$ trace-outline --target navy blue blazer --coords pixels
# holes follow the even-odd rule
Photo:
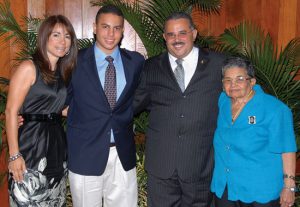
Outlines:
[[[68,88],[68,95],[66,104],[69,105],[67,123],[68,161],[68,167],[72,172],[83,175],[91,175],[98,176],[103,174],[108,160],[110,144],[111,130],[113,128],[117,151],[123,167],[127,171],[135,167],[136,161],[135,147],[133,129],[133,111],[132,107],[133,97],[140,75],[144,62],[144,57],[136,52],[120,49],[121,56],[123,63],[126,81],[126,85],[117,102],[115,108],[111,110],[103,89],[101,85],[97,71],[94,51],[94,47],[90,47],[79,51],[76,69],[74,70],[70,84]]]

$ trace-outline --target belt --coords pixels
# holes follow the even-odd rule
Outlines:
[[[110,147],[115,147],[117,145],[114,143],[110,143]]]
[[[21,115],[23,118],[25,122],[31,121],[46,122],[52,122],[56,123],[61,122],[62,118],[61,114],[54,113],[46,114],[32,114],[24,113],[26,114],[21,114]]]

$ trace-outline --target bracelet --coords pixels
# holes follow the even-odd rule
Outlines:
[[[285,174],[284,173],[283,178],[286,178],[291,179],[295,181],[296,177],[292,175]]]
[[[298,188],[296,186],[290,187],[284,186],[283,188],[288,190],[292,192],[298,192]]]
[[[22,154],[19,152],[9,157],[8,162],[10,162],[14,161],[20,157],[22,157]]]

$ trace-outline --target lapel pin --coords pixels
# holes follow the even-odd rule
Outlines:
[[[256,124],[256,116],[248,116],[248,123],[251,124]]]

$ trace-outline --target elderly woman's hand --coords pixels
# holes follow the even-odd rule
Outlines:
[[[283,188],[280,195],[280,201],[281,207],[289,207],[293,206],[295,199],[295,192],[293,192],[288,188]]]

